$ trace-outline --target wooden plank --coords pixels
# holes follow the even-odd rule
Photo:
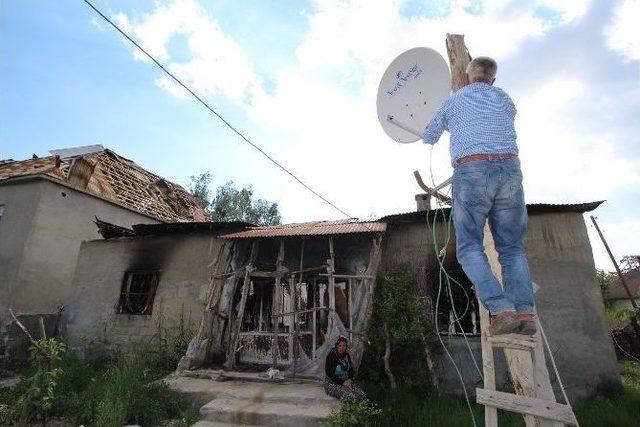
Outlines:
[[[374,279],[375,277],[370,275],[362,274],[348,275],[350,274],[334,274],[331,276],[337,279]],[[317,275],[325,277],[329,276],[329,274],[327,273],[321,273]]]
[[[492,390],[488,390],[477,388],[476,393],[478,403],[489,406],[513,412],[522,413],[541,418],[560,422],[573,425],[577,425],[576,419],[570,406],[553,401],[549,401],[530,397],[516,395],[508,393]]]
[[[494,347],[507,348],[517,350],[521,350],[530,351],[535,349],[536,345],[536,339],[532,336],[527,336],[519,334],[504,334],[506,335],[488,336],[489,341]]]
[[[544,357],[544,352],[541,340],[538,332],[533,338],[535,342],[533,352],[522,349],[504,348],[508,366],[517,393],[531,397],[535,396],[550,401],[555,401],[555,396],[552,389]],[[452,90],[456,90],[467,84],[466,68],[471,59],[469,52],[465,45],[463,36],[447,34],[446,43],[452,77]],[[493,348],[486,331],[489,326],[489,315],[483,304],[479,301],[480,306],[481,328],[481,338],[483,358],[485,389],[495,389],[495,368],[493,364]],[[492,234],[487,223],[484,232],[484,248],[493,273],[502,284],[501,268],[495,248]],[[526,427],[559,427],[560,423],[548,420],[539,420],[529,414],[525,416]],[[497,410],[489,406],[485,406],[485,426],[490,427],[497,427]],[[505,347],[505,344],[514,344],[514,341],[502,340],[498,339],[497,346]]]
[[[277,315],[273,317],[275,320],[271,346],[272,356],[272,366],[275,370],[277,367],[279,351],[278,340],[278,332],[280,320],[281,318],[277,316],[278,313],[283,311],[283,307],[280,303],[280,299],[282,295],[281,290],[281,283],[282,277],[280,276],[275,278],[274,285],[274,291],[272,315]],[[284,272],[282,268],[283,266],[285,251],[284,238],[279,238],[279,250],[276,265],[276,270]]]
[[[231,267],[231,252],[232,242],[226,242],[221,245],[217,254],[214,258],[214,270],[208,286],[206,300],[206,308],[201,319],[197,332],[191,341],[185,355],[179,363],[179,368],[191,369],[201,367],[210,355],[212,345],[217,351],[218,347],[216,337],[214,337],[219,318],[218,313],[220,300],[223,288],[226,282],[218,278],[226,269]]]
[[[504,348],[505,355],[516,393],[520,395],[554,401],[556,400],[550,381],[544,357],[544,352],[538,331],[533,337],[535,345],[532,353],[514,349]],[[484,231],[484,240],[485,250],[494,275],[502,284],[502,274],[497,253],[494,246],[493,237],[487,222]],[[549,420],[536,420],[532,415],[525,415],[525,422],[528,427],[561,427],[560,423]]]
[[[335,310],[335,280],[334,276],[335,272],[335,268],[334,245],[333,236],[329,236],[329,253],[330,257],[327,261],[327,265],[328,287],[329,306],[330,310]],[[329,313],[328,319],[327,330],[327,334],[329,334],[333,327],[333,317]]]
[[[377,274],[381,259],[381,251],[382,236],[376,236],[371,241],[371,247],[368,265],[364,275],[371,276],[371,279],[364,279],[363,284],[366,293],[365,298],[365,308],[362,328],[358,331],[351,332],[359,337],[353,352],[352,356],[356,370],[359,367],[365,350],[365,346],[368,341],[367,331],[373,310]]]
[[[230,323],[229,325],[231,334],[230,335],[229,346],[227,349],[227,354],[224,366],[226,369],[230,369],[234,368],[237,351],[237,345],[239,334],[241,330],[242,323],[250,282],[250,276],[253,270],[253,265],[257,257],[258,249],[258,239],[252,242],[251,251],[248,264],[245,267],[245,273],[239,306],[238,314],[237,318],[233,319],[233,306],[229,312]]]
[[[316,360],[317,330],[317,313],[316,311],[318,302],[317,297],[317,278],[313,276],[313,285],[312,289],[313,295],[313,303],[312,307],[314,310],[312,313],[312,360]]]
[[[495,377],[495,366],[494,361],[493,348],[488,338],[489,323],[490,323],[488,310],[480,302],[481,343],[482,353],[483,378],[484,387],[489,390],[495,390],[496,386]],[[485,409],[485,427],[498,427],[498,415],[496,407],[486,406]]]
[[[300,329],[299,324],[299,307],[298,307],[301,297],[301,289],[303,276],[304,262],[305,237],[303,236],[302,238],[300,254],[299,275],[298,283],[296,284],[292,282],[294,286],[294,324],[293,347],[294,351],[293,356],[293,375],[295,378],[297,367],[297,363],[299,358],[299,354],[297,354]],[[295,276],[291,275],[291,279],[293,280]]]
[[[446,39],[446,44],[449,60],[451,72],[451,85],[452,91],[456,91],[462,87],[467,83],[466,70],[468,63],[472,60],[465,44],[463,35],[447,34]],[[482,364],[483,366],[484,388],[491,390],[495,390],[496,386],[495,381],[495,370],[493,348],[490,342],[488,332],[490,323],[489,312],[480,301],[479,303],[481,330]],[[498,418],[497,409],[490,406],[485,406],[485,427],[497,427],[498,423]]]

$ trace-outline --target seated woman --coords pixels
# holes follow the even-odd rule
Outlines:
[[[327,355],[325,363],[325,375],[324,388],[326,393],[331,396],[340,399],[352,399],[360,401],[367,401],[364,391],[353,382],[354,373],[351,359],[347,349],[347,339],[341,335],[337,340],[334,346]]]

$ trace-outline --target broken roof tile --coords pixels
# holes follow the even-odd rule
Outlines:
[[[180,185],[168,181],[142,168],[132,161],[125,158],[107,149],[63,158],[52,156],[0,164],[0,183],[21,177],[38,176],[54,179],[64,185],[85,191],[99,197],[119,204],[134,211],[165,221],[206,221],[206,215],[198,201]]]

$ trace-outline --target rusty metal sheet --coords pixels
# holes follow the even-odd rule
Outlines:
[[[288,224],[272,226],[254,227],[248,230],[231,233],[220,236],[222,238],[234,239],[266,237],[302,236],[307,235],[328,235],[358,233],[381,233],[386,231],[386,223],[374,221],[363,221],[355,219],[347,219],[335,221],[317,221],[313,222]]]

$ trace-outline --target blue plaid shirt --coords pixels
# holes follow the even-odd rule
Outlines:
[[[518,154],[514,121],[516,109],[510,97],[501,89],[482,82],[477,82],[468,85],[458,90],[448,99],[439,108],[423,133],[423,142],[430,144],[436,144],[445,129],[451,133],[450,144],[451,161],[454,166],[457,159],[474,154]]]

